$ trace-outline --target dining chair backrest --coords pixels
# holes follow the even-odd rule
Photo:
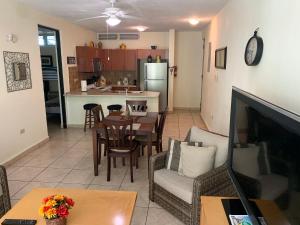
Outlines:
[[[167,112],[165,111],[158,113],[160,114],[159,125],[158,123],[157,133],[160,138],[162,138],[164,128],[166,117]]]
[[[147,100],[126,100],[126,110],[130,112],[146,112],[147,110]]]
[[[10,198],[9,194],[9,190],[8,185],[7,176],[5,168],[6,167],[0,166],[0,218],[7,212],[10,210],[11,206]]]
[[[99,105],[95,107],[92,110],[92,112],[94,116],[94,121],[95,125],[99,124],[104,119],[104,115],[103,110],[101,105]]]
[[[113,148],[118,148],[116,149],[123,147],[128,146],[131,148],[133,145],[133,129],[132,131],[133,124],[133,120],[129,118],[127,119],[122,118],[121,120],[119,116],[109,116],[111,117],[103,119],[103,123],[105,130],[105,136],[106,142],[108,149]]]

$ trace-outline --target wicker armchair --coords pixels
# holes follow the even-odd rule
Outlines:
[[[171,193],[167,190],[159,185],[154,181],[155,171],[161,170],[166,168],[167,154],[169,153],[166,151],[151,157],[150,161],[149,174],[149,196],[150,200],[155,202],[164,208],[183,222],[188,225],[199,225],[200,221],[200,196],[225,196],[229,197],[238,196],[232,184],[227,168],[226,163],[210,171],[195,178],[192,182],[193,186],[191,187],[192,191],[192,199],[191,204],[185,201]],[[186,140],[190,138],[187,136]]]
[[[155,202],[160,205],[186,224],[191,225],[198,225],[200,221],[200,196],[206,195],[207,196],[236,196],[236,192],[232,185],[229,175],[227,171],[226,165],[221,166],[205,174],[201,175],[194,179],[193,187],[193,191],[192,204],[189,204],[181,199],[170,193],[166,190],[154,182],[154,171],[159,170],[165,168],[167,152],[163,152],[151,157],[150,164],[149,189],[149,196],[150,200]]]
[[[1,166],[0,167],[0,219],[9,209],[10,211],[11,205],[10,199],[9,195],[9,192],[7,178],[5,167]]]

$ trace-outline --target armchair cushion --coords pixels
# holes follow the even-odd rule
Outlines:
[[[162,169],[154,172],[154,182],[169,192],[181,199],[189,204],[192,204],[193,189],[193,185],[194,179],[184,176],[179,175],[176,171],[174,171],[166,169]]]
[[[202,142],[204,147],[205,146],[216,146],[217,148],[215,161],[214,165],[214,169],[222,165],[226,162],[227,158],[228,150],[228,137],[220,135],[204,130],[201,129],[194,126],[194,127],[191,128],[191,132],[189,132],[189,140],[187,140],[193,142],[195,141]]]
[[[214,164],[215,158],[216,148],[215,146],[205,147],[197,147],[185,145],[182,145],[181,154],[181,161],[180,159],[181,164],[180,168],[182,168],[182,175],[192,178],[194,178],[211,170],[214,168]]]
[[[166,165],[167,169],[173,170],[174,171],[178,171],[180,170],[181,148],[182,145],[194,146],[198,146],[201,147],[203,143],[199,142],[182,142],[182,141],[170,138],[169,137],[168,146],[167,161]]]

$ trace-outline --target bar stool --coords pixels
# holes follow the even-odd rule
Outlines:
[[[92,109],[97,106],[98,106],[98,104],[92,103],[87,103],[89,104],[85,104],[83,107],[85,111],[85,117],[84,130],[86,133],[86,127],[88,124],[90,129],[91,128],[93,123],[94,123],[94,115],[92,113]]]
[[[121,111],[122,107],[123,106],[118,104],[115,104],[107,106],[107,108],[111,114],[111,112]]]

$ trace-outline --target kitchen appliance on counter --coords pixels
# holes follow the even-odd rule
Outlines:
[[[139,60],[138,62],[139,68],[139,79],[140,87],[142,91],[153,91],[160,92],[159,103],[159,111],[164,110],[167,108],[168,104],[168,64],[165,59],[164,61],[163,59],[161,63],[147,63],[147,59],[143,60]]]

